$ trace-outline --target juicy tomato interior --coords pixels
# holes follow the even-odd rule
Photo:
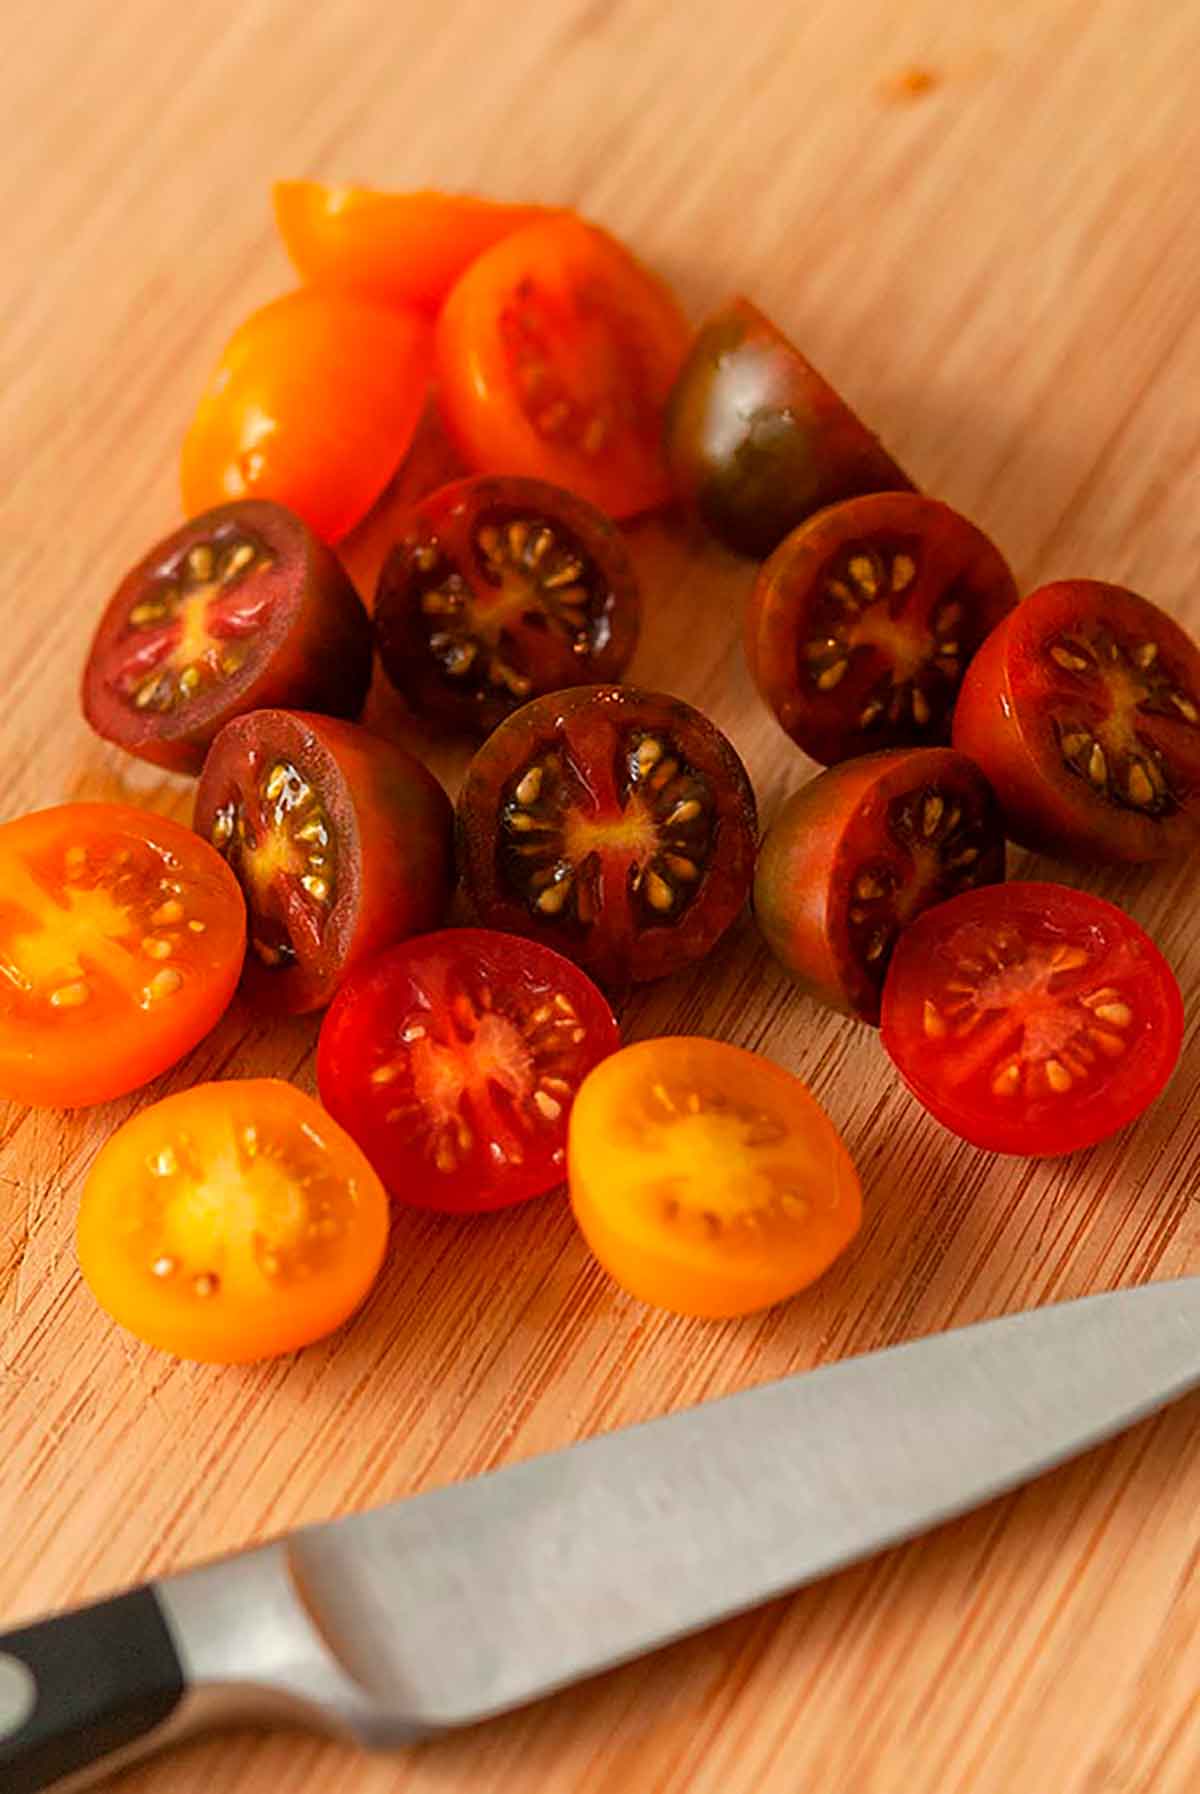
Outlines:
[[[1017,590],[1008,566],[981,531],[947,506],[913,493],[881,493],[850,500],[818,513],[787,538],[759,574],[747,616],[747,650],[752,674],[785,730],[815,759],[825,764],[890,746],[935,744],[948,739],[954,703],[964,668],[987,634],[1016,603]]]
[[[408,941],[380,957],[346,982],[321,1027],[318,1070],[322,1100],[360,1144],[395,1197],[415,1206],[465,1213],[505,1207],[542,1194],[564,1181],[566,1129],[571,1104],[582,1078],[620,1043],[616,1023],[602,995],[578,969],[543,946],[483,930],[449,930]]]
[[[471,195],[427,191],[393,192],[307,180],[278,181],[272,191],[277,225],[291,260],[306,282],[359,294],[388,306],[414,305],[435,312],[458,277],[478,255],[515,230],[553,214],[545,207],[501,203]]]
[[[324,1336],[343,1323],[365,1298],[381,1267],[388,1233],[388,1202],[379,1180],[353,1141],[306,1095],[280,1080],[245,1080],[200,1085],[167,1098],[131,1118],[102,1148],[84,1188],[76,1234],[81,1270],[96,1299],[114,1320],[144,1341],[186,1359],[237,1364],[289,1352]]]
[[[181,1058],[215,1026],[234,993],[244,948],[246,914],[236,882],[217,854],[178,822],[123,806],[78,803],[36,812],[0,827],[0,1095],[35,1105],[70,1107],[95,1104],[138,1087]]]
[[[572,495],[538,480],[484,478],[458,482],[428,498],[414,513],[385,568],[375,606],[377,635],[385,668],[419,714],[486,733],[530,696],[570,685],[619,676],[633,651],[638,625],[637,581],[621,536],[602,514]]]
[[[679,1037],[639,1042],[608,1059],[588,1077],[575,1103],[569,1134],[570,1195],[577,1221],[594,1254],[617,1281],[639,1298],[685,1315],[720,1317],[746,1314],[784,1299],[818,1278],[855,1236],[861,1221],[861,1188],[852,1162],[831,1122],[803,1084],[786,1071],[754,1054],[708,1039]]]
[[[430,326],[418,313],[386,309],[346,294],[303,289],[271,302],[250,316],[233,335],[203,393],[183,446],[182,485],[185,508],[192,514],[229,500],[251,497],[272,498],[294,509],[325,541],[336,541],[362,519],[386,486],[409,448],[426,399],[431,367]]]
[[[688,346],[686,322],[668,290],[609,236],[565,214],[517,231],[478,258],[452,290],[439,318],[437,344],[439,395],[448,427],[467,463],[481,471],[537,477],[573,490],[614,517],[624,518],[666,502],[671,493],[661,445],[665,401]]]
[[[1093,896],[1054,884],[1027,882],[970,891],[926,913],[900,938],[884,987],[882,1040],[905,1081],[934,1117],[973,1143],[993,1150],[1037,1156],[1062,1153],[1096,1143],[1138,1116],[1159,1093],[1177,1062],[1184,1014],[1177,981],[1151,939],[1121,910]]]

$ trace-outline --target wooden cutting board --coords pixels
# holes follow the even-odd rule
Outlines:
[[[459,187],[581,206],[663,270],[695,313],[739,287],[755,295],[859,407],[921,484],[977,518],[1009,553],[1024,585],[1076,572],[1131,583],[1200,628],[1200,105],[1200,14],[1190,0],[906,0],[545,0],[531,4],[271,0],[10,0],[0,24],[6,82],[0,378],[3,816],[70,797],[130,798],[187,817],[190,791],[91,740],[75,710],[75,687],[96,611],[127,564],[176,521],[179,437],[202,378],[235,321],[290,280],[269,219],[268,180],[287,173]],[[899,1088],[871,1034],[796,997],[745,924],[704,969],[643,992],[627,1016],[631,1035],[699,1029],[764,1051],[807,1078],[844,1132],[869,1194],[859,1243],[813,1292],[765,1316],[723,1326],[686,1323],[639,1308],[591,1264],[561,1199],[474,1224],[399,1216],[387,1273],[355,1326],[298,1358],[243,1372],[178,1365],[119,1336],[79,1284],[70,1236],[80,1182],[101,1142],[145,1097],[82,1114],[6,1112],[0,1178],[0,1615],[5,1623],[318,1519],[396,1497],[790,1371],[990,1314],[1200,1267],[1195,1030],[1170,1091],[1143,1123],[1098,1150],[1058,1163],[999,1162],[944,1135]],[[539,1708],[405,1755],[370,1762],[302,1735],[206,1740],[124,1778],[127,1794],[384,1794],[1014,1794],[1193,1794],[1200,1751],[1200,1404],[1193,1400],[1030,1489],[929,1538]],[[735,638],[749,570],[660,523],[634,531],[650,616],[634,674],[696,702],[728,730],[752,770],[766,818],[809,768],[754,700]],[[1200,979],[1194,872],[1097,874],[1029,863],[1121,902],[1158,937],[1195,1005]],[[239,1009],[152,1096],[210,1076],[280,1073],[313,1088],[313,1022],[268,1028]]]

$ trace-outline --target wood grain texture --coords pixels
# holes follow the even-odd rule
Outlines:
[[[269,222],[268,179],[286,173],[453,186],[579,205],[664,270],[694,312],[735,288],[750,290],[859,406],[922,485],[977,517],[1009,553],[1024,583],[1073,572],[1128,581],[1200,628],[1200,248],[1194,199],[1200,186],[1200,16],[1191,0],[905,0],[708,0],[542,0],[538,3],[234,0],[9,0],[0,19],[6,90],[0,367],[0,671],[6,816],[69,796],[127,797],[187,816],[189,789],[98,746],[74,713],[73,690],[97,608],[126,565],[175,521],[178,438],[201,380],[238,316],[290,282]],[[1196,1031],[1168,1094],[1138,1128],[1062,1163],[1003,1163],[952,1142],[898,1088],[871,1035],[796,998],[745,925],[705,969],[642,993],[628,1017],[632,1034],[702,1029],[764,1051],[806,1077],[844,1131],[869,1193],[859,1244],[808,1297],[739,1325],[693,1325],[642,1310],[591,1265],[561,1201],[476,1224],[399,1217],[387,1273],[355,1326],[296,1359],[245,1372],[179,1366],[120,1337],[80,1287],[70,1236],[79,1184],[101,1142],[141,1098],[82,1115],[6,1112],[0,1136],[0,1608],[6,1623],[307,1521],[378,1502],[833,1357],[1045,1300],[1200,1268]],[[301,1735],[208,1740],[125,1777],[121,1794],[259,1794],[793,1794],[817,1789],[869,1794],[1193,1794],[1200,1754],[1199,1404],[1193,1400],[1041,1483],[929,1538],[544,1706],[403,1756],[370,1762]],[[634,671],[712,712],[747,758],[767,817],[808,768],[753,699],[735,638],[747,569],[654,522],[634,531],[650,620]],[[1157,935],[1195,1005],[1200,979],[1194,869],[1095,876],[1035,863],[1123,903]],[[208,1076],[280,1072],[313,1087],[313,1023],[268,1029],[237,1009],[160,1091]],[[898,74],[913,65],[937,77],[913,96]]]

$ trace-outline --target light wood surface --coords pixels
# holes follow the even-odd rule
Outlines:
[[[921,484],[979,519],[1009,553],[1024,585],[1073,572],[1128,581],[1200,628],[1200,105],[1200,16],[1192,0],[756,0],[543,0],[538,4],[267,0],[9,0],[0,20],[5,87],[0,325],[0,646],[5,816],[72,796],[130,797],[187,816],[189,789],[100,747],[76,716],[75,687],[94,617],[118,575],[177,518],[176,453],[193,398],[225,335],[248,308],[291,283],[269,219],[268,180],[284,173],[454,186],[581,206],[668,274],[695,313],[738,287],[753,293],[864,412]],[[180,1366],[119,1336],[79,1284],[70,1235],[80,1182],[101,1142],[143,1096],[83,1115],[7,1112],[0,1172],[0,1618],[7,1623],[307,1522],[389,1499],[830,1358],[1026,1305],[1200,1268],[1195,1030],[1169,1093],[1142,1124],[1094,1152],[1056,1163],[1000,1162],[952,1141],[906,1098],[870,1034],[795,997],[745,925],[707,967],[641,994],[628,1015],[631,1034],[702,1029],[765,1051],[807,1078],[846,1135],[869,1194],[861,1241],[809,1296],[739,1325],[691,1325],[640,1309],[592,1265],[560,1199],[474,1225],[399,1215],[387,1272],[356,1325],[298,1358],[243,1372]],[[1013,1794],[1194,1794],[1200,1757],[1200,1404],[1193,1400],[1014,1498],[819,1587],[535,1709],[409,1754],[371,1761],[299,1734],[207,1740],[125,1777],[122,1794],[350,1794]],[[724,724],[749,764],[766,818],[808,768],[753,699],[735,637],[747,570],[656,522],[635,530],[650,616],[635,675],[683,694]],[[268,1029],[239,1009],[151,1095],[206,1077],[281,1072],[312,1088],[314,1023]],[[1037,864],[1125,904],[1160,940],[1194,1004],[1200,985],[1194,869],[1084,877]]]

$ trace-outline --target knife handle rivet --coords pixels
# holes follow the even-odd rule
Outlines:
[[[33,1713],[37,1702],[37,1685],[33,1674],[21,1660],[9,1654],[0,1652],[0,1742],[22,1729]]]

